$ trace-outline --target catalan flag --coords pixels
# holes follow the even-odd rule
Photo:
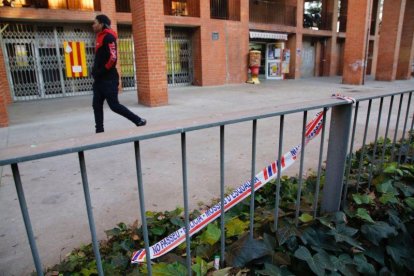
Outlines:
[[[88,74],[87,69],[86,59],[85,44],[84,42],[68,41],[64,41],[64,48],[66,68],[66,75],[68,78],[79,77],[87,77]]]

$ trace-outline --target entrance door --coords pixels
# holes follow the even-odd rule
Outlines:
[[[303,43],[302,59],[301,70],[301,76],[304,78],[310,77],[314,77],[315,67],[315,48],[312,44],[310,40],[305,40],[304,38]]]
[[[14,91],[13,95],[14,100],[28,98],[36,98],[40,97],[40,93],[38,77],[35,68],[36,67],[35,60],[35,48],[32,41],[28,40],[20,40],[19,42],[13,43],[5,43],[5,56],[8,60],[7,64],[9,65],[9,76],[11,80],[11,87]]]
[[[191,85],[193,80],[193,69],[192,50],[191,39],[189,33],[185,29],[171,28],[166,28],[165,33],[166,43],[165,41],[165,46],[167,61],[167,78],[169,86],[174,86]]]

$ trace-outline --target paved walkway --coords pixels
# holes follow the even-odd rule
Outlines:
[[[299,103],[317,99],[325,99],[338,92],[351,96],[361,92],[374,93],[381,91],[400,91],[414,89],[414,81],[377,82],[368,80],[364,86],[342,85],[339,77],[282,81],[268,81],[258,85],[241,84],[212,87],[194,87],[174,88],[169,90],[169,106],[150,108],[136,104],[136,93],[122,93],[119,100],[134,112],[148,120],[148,126],[167,125],[178,128],[183,121],[191,118],[212,117],[230,112],[277,107],[292,103]],[[90,238],[77,155],[73,154],[22,163],[19,167],[34,230],[42,261],[45,266],[56,263],[75,247],[90,242]],[[137,189],[133,145],[127,144],[85,152],[94,214],[99,238],[105,238],[104,231],[113,227],[119,222],[131,223],[140,216]],[[90,95],[78,97],[15,103],[9,107],[10,127],[0,129],[0,149],[20,145],[34,145],[62,139],[93,135],[94,126]],[[141,142],[143,174],[147,210],[170,210],[178,206],[183,206],[182,192],[180,140],[179,134]],[[33,263],[24,227],[10,168],[0,166],[0,275],[25,275],[34,269]],[[219,129],[213,128],[187,134],[187,153],[190,208],[196,208],[199,202],[208,203],[219,194]],[[236,187],[250,178],[251,158],[251,123],[242,123],[226,127],[226,170],[225,181],[227,186]],[[276,158],[278,140],[278,119],[271,118],[258,121],[257,168],[262,168]],[[286,117],[284,151],[300,143],[301,115],[290,115]],[[105,108],[105,129],[107,133],[122,131],[134,127],[129,121]],[[305,158],[306,167],[315,167],[319,146],[308,147]],[[361,104],[359,126],[364,128],[366,108]],[[298,173],[297,167],[292,167],[288,173],[294,175]],[[361,143],[361,137],[357,135],[356,144]]]

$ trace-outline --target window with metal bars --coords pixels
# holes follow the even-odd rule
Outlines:
[[[240,0],[210,0],[210,17],[213,19],[231,20],[238,21],[240,20]]]

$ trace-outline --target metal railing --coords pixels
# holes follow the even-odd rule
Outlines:
[[[301,148],[298,188],[295,217],[297,223],[300,210],[301,189],[305,164],[306,148],[305,136],[309,111],[324,111],[324,121],[330,118],[329,137],[326,159],[326,173],[320,212],[333,212],[340,209],[340,204],[344,205],[348,188],[349,164],[355,148],[356,142],[363,132],[360,166],[361,173],[362,159],[369,139],[376,145],[380,133],[384,132],[385,139],[392,136],[392,147],[394,148],[399,137],[405,139],[408,128],[412,134],[414,119],[408,124],[413,112],[411,101],[413,90],[393,93],[361,94],[356,95],[356,105],[337,99],[320,100],[284,106],[277,109],[271,108],[253,112],[244,112],[224,115],[220,120],[206,119],[202,121],[183,122],[183,126],[179,128],[165,128],[149,127],[128,132],[78,138],[35,147],[30,146],[0,150],[0,166],[11,165],[15,185],[37,274],[43,275],[42,266],[27,206],[19,169],[19,163],[75,153],[78,157],[91,236],[99,275],[104,275],[102,267],[90,195],[84,152],[124,144],[133,143],[135,151],[135,162],[140,209],[147,260],[150,259],[149,242],[146,216],[145,195],[141,162],[141,141],[167,136],[181,135],[181,157],[184,204],[184,218],[186,230],[187,258],[187,269],[191,275],[191,253],[190,248],[188,195],[187,180],[187,133],[212,128],[220,128],[220,194],[222,206],[224,201],[225,147],[225,130],[229,125],[252,122],[251,159],[251,179],[253,180],[256,172],[257,124],[259,120],[279,118],[279,142],[277,160],[282,159],[286,116],[301,115],[302,119]],[[319,146],[318,173],[317,187],[314,197],[315,202],[314,215],[318,215],[317,203],[319,195],[319,185],[325,145],[325,127],[323,127]],[[372,160],[380,164],[384,163],[384,150],[375,146]],[[277,175],[275,216],[278,217],[280,193],[280,174]],[[253,235],[254,188],[251,184],[251,193],[250,234]],[[221,252],[221,262],[224,263],[224,231],[222,231]],[[401,148],[392,156],[397,162],[401,162]],[[221,230],[224,226],[224,209],[221,205]],[[151,276],[151,262],[147,262],[148,272]],[[359,174],[356,186],[363,185]],[[388,115],[384,115],[384,105],[388,105]],[[281,161],[276,165],[281,172]],[[385,122],[382,118],[386,118],[386,126],[383,128]],[[274,224],[277,230],[277,218]],[[366,184],[370,185],[371,177]],[[331,108],[331,114],[326,113]]]
[[[240,0],[210,0],[210,17],[213,19],[231,20],[236,21],[240,21]]]
[[[289,26],[296,26],[296,6],[288,5],[270,1],[264,1],[250,0],[249,5],[249,21],[252,23],[275,24]]]
[[[115,4],[116,12],[122,12],[129,13],[131,12],[130,1],[128,0],[115,0]]]

